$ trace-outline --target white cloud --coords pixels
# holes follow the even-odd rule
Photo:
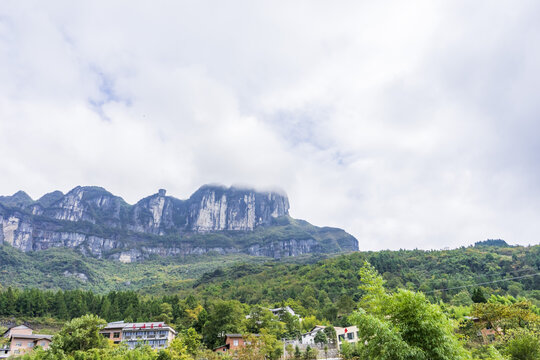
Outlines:
[[[490,237],[502,237],[513,243],[537,243],[539,207],[533,200],[538,194],[538,149],[537,132],[540,49],[539,6],[534,2],[364,2],[171,2],[56,2],[5,1],[0,4],[0,145],[3,172],[0,187],[5,194],[24,189],[36,198],[55,189],[66,191],[79,184],[100,185],[132,202],[164,186],[173,195],[184,199],[200,185],[211,182],[285,188],[291,198],[292,214],[318,225],[340,226],[358,237],[362,249],[395,248],[435,248],[464,245]]]

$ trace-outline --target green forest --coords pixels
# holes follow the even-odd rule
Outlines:
[[[51,252],[46,264],[60,268],[53,271],[48,284],[27,280],[27,286],[18,287],[13,283],[2,281],[0,292],[0,317],[7,323],[50,324],[50,331],[69,338],[61,326],[95,327],[106,321],[164,321],[174,326],[180,335],[168,352],[156,353],[143,348],[128,353],[134,358],[211,358],[210,349],[223,344],[222,332],[261,334],[245,358],[277,358],[284,354],[280,339],[295,338],[317,325],[338,326],[357,325],[364,339],[376,339],[355,347],[344,346],[341,356],[346,359],[538,359],[540,348],[539,318],[540,314],[540,246],[509,246],[500,241],[484,241],[471,246],[452,250],[430,251],[414,250],[359,252],[329,257],[304,257],[284,262],[261,258],[197,258],[188,263],[170,259],[157,259],[135,264],[114,264],[100,260],[80,258],[69,252]],[[129,351],[101,341],[80,352],[58,348],[47,351],[36,351],[27,358],[124,358]],[[62,291],[59,281],[64,271],[87,274],[86,289],[76,289],[73,282]],[[273,316],[267,308],[289,305],[303,320],[284,314],[280,317]],[[9,274],[30,255],[18,253],[10,265],[2,260],[2,274]],[[488,342],[477,335],[480,328],[494,328],[499,332]],[[134,275],[158,280],[141,283],[125,283],[131,267]],[[290,350],[289,355],[297,359],[314,357],[313,351],[301,354]],[[114,276],[121,278],[126,289],[111,291],[118,283]],[[385,344],[383,355],[374,343]],[[418,342],[419,337],[430,339],[431,344]],[[111,277],[99,278],[108,271],[113,271]],[[4,248],[0,254],[9,255],[11,249]],[[98,287],[93,283],[105,282],[110,282]],[[113,267],[125,270],[115,273]],[[23,274],[31,279],[31,271]],[[100,261],[107,265],[100,269]]]

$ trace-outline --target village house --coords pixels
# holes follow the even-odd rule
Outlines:
[[[493,329],[487,322],[481,322],[479,318],[469,316],[465,316],[465,319],[474,323],[476,328],[478,329],[477,333],[477,337],[482,338],[482,343],[487,344],[493,342],[498,335],[503,334],[503,330],[501,328],[497,328],[497,330]]]
[[[121,342],[124,342],[132,349],[141,344],[148,345],[154,349],[161,349],[166,348],[175,337],[177,332],[168,325],[163,322],[133,323],[126,323],[122,321],[109,323],[99,332],[105,337],[117,344]]]
[[[229,351],[233,351],[233,352],[250,344],[250,342],[246,341],[245,337],[241,334],[225,334],[225,345],[219,346],[213,350],[214,352],[221,353]],[[256,337],[261,336],[258,334],[250,334]]]
[[[123,321],[118,321],[116,322],[112,322],[107,324],[100,332],[105,338],[112,340],[114,344],[119,344],[122,340],[122,333],[123,329],[127,324]]]
[[[269,309],[272,313],[273,315],[279,317],[277,318],[281,318],[282,314],[286,312],[293,316],[298,316],[290,306],[284,306],[286,307],[273,308]]]
[[[353,343],[357,343],[359,339],[358,336],[358,328],[355,326],[351,326],[347,327],[335,327],[336,332],[338,349],[342,350],[341,349],[341,347],[344,342]]]
[[[233,351],[237,350],[237,349],[245,346],[245,342],[244,338],[242,334],[226,334],[225,337],[225,345],[218,347],[214,349],[214,352],[220,352]]]
[[[325,326],[317,325],[310,331],[301,335],[301,344],[308,345],[316,345],[315,342],[315,336],[316,336],[318,332],[322,331],[327,327]]]
[[[8,340],[7,346],[0,349],[0,358],[6,358],[10,356],[19,356],[33,350],[36,346],[40,346],[45,349],[48,349],[51,342],[52,337],[51,335],[33,334],[33,330],[27,326],[23,325],[10,328],[1,336]]]

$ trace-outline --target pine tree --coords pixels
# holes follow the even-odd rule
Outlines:
[[[474,303],[487,303],[487,300],[481,288],[476,288],[473,292],[471,298]]]

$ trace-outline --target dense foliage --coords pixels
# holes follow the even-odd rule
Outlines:
[[[97,259],[85,256],[73,250],[62,248],[55,248],[42,251],[24,253],[8,245],[0,244],[0,289],[15,286],[27,288],[51,289],[55,290],[62,289],[66,290],[73,289],[91,290],[98,293],[120,290],[137,290],[142,293],[161,294],[172,288],[176,289],[188,281],[197,279],[202,275],[219,267],[231,265],[239,261],[250,262],[266,262],[269,258],[255,257],[248,257],[244,255],[222,255],[218,257],[214,254],[184,257],[155,257],[144,262],[136,263],[122,263],[118,261]]]
[[[333,321],[345,314],[349,313],[362,294],[358,287],[360,283],[357,273],[367,259],[382,276],[390,289],[404,288],[414,291],[422,291],[433,303],[440,300],[455,305],[471,305],[473,292],[480,291],[488,297],[492,294],[525,297],[540,306],[540,276],[534,276],[540,272],[540,246],[524,247],[495,247],[477,246],[444,251],[431,251],[409,250],[356,253],[334,257],[311,264],[285,264],[281,263],[249,264],[240,264],[203,275],[196,285],[195,291],[204,299],[216,298],[235,299],[249,304],[264,303],[271,304],[292,298],[300,312],[304,315],[316,313],[318,317]],[[469,286],[478,283],[485,284],[477,288]]]
[[[21,289],[7,286],[0,290],[0,316],[13,319],[53,318],[68,321],[82,316],[85,320],[73,320],[56,336],[66,337],[74,332],[73,327],[91,327],[99,325],[97,318],[84,318],[85,314],[95,315],[107,321],[164,321],[174,326],[181,335],[168,352],[157,353],[145,348],[129,351],[125,348],[108,344],[93,344],[90,349],[64,351],[59,358],[60,350],[35,352],[34,359],[58,358],[93,359],[139,358],[144,359],[176,359],[211,358],[207,350],[223,344],[223,333],[252,333],[261,334],[242,355],[246,359],[272,359],[280,356],[284,346],[277,339],[295,338],[319,324],[339,326],[357,325],[363,340],[359,346],[343,346],[344,358],[379,359],[537,359],[540,349],[539,312],[540,290],[540,246],[512,247],[481,243],[473,247],[444,251],[389,251],[356,253],[320,259],[305,258],[295,262],[281,262],[253,259],[247,262],[218,265],[205,257],[206,262],[179,265],[168,261],[169,272],[153,288],[154,294],[144,294],[132,290],[98,293],[87,290],[39,290],[35,288]],[[193,279],[186,279],[179,283],[172,275],[176,266],[209,266],[210,270]],[[133,268],[137,276],[147,273],[150,278],[159,270],[159,259],[137,264],[117,264],[118,268]],[[279,317],[273,315],[267,308],[289,305],[302,317],[302,321],[286,312]],[[298,359],[312,359],[317,350],[309,348],[303,352],[290,349],[287,354]],[[317,343],[332,343],[331,332],[319,335]],[[479,330],[494,329],[490,337],[478,336]],[[92,260],[81,263],[90,267],[99,265]]]

